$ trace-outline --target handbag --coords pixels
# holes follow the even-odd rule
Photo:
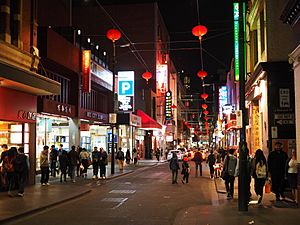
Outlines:
[[[223,180],[227,180],[229,177],[228,169],[229,161],[230,160],[228,155],[227,158],[228,156],[226,164],[227,166],[226,165],[226,170],[223,169],[221,173],[221,177]]]
[[[265,185],[265,193],[271,193],[271,180],[269,179],[267,179]]]

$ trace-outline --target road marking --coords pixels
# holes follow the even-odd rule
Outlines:
[[[135,190],[112,190],[108,193],[121,194],[133,194],[137,191]]]
[[[123,204],[129,199],[127,198],[105,198],[101,200],[104,202],[109,202],[120,203],[112,208],[113,209],[115,209],[119,207]]]

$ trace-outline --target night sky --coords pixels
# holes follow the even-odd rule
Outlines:
[[[184,71],[191,76],[192,90],[199,90],[200,80],[197,76],[197,72],[201,69],[201,61],[198,37],[193,36],[191,31],[194,26],[198,25],[197,1],[199,6],[199,16],[200,24],[204,25],[208,28],[208,32],[203,39],[203,60],[204,68],[208,73],[208,77],[204,80],[209,83],[219,80],[218,70],[229,71],[231,60],[233,56],[233,33],[232,10],[232,1],[228,0],[160,0],[155,1],[147,0],[97,0],[102,4],[129,3],[158,2],[159,7],[169,32],[171,38],[170,53],[172,59],[178,71]]]

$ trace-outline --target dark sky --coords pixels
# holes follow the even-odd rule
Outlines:
[[[208,73],[208,77],[205,79],[207,84],[219,79],[218,70],[228,71],[233,54],[233,33],[232,10],[232,1],[228,0],[155,0],[98,0],[101,4],[110,3],[108,4],[119,3],[130,3],[157,2],[170,34],[171,40],[170,51],[171,57],[178,71],[183,70],[190,75],[193,86],[192,89],[199,89],[194,85],[199,85],[200,83],[196,73],[201,69],[201,59],[198,39],[191,32],[192,28],[198,24],[198,19],[197,4],[199,11],[199,16],[200,24],[204,25],[208,28],[208,32],[203,39],[203,62],[204,68]]]

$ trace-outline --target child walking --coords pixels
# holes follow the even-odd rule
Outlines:
[[[190,167],[188,161],[188,157],[185,156],[183,159],[182,167],[182,171],[181,173],[183,176],[182,181],[183,185],[185,183],[189,183],[189,179]]]

